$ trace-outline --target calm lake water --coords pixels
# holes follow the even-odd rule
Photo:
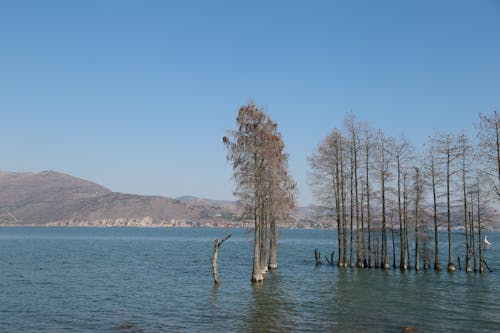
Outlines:
[[[105,228],[0,228],[0,332],[276,332],[401,332],[403,327],[412,326],[419,332],[500,332],[500,233],[487,232],[488,238],[493,244],[486,252],[487,263],[497,271],[491,273],[473,274],[426,271],[417,272],[347,269],[339,269],[325,265],[315,268],[313,250],[317,246],[324,255],[334,250],[337,234],[332,230],[281,230],[277,272],[268,274],[262,285],[254,286],[250,283],[252,264],[252,238],[241,229],[231,230],[233,237],[223,244],[219,253],[220,286],[214,288],[209,258],[215,238],[224,236],[225,229],[185,229],[165,228],[151,229]],[[463,256],[462,236],[456,235],[457,255]],[[446,267],[446,251],[442,249],[442,265]]]

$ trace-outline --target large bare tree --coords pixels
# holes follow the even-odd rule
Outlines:
[[[287,219],[288,212],[293,205],[293,190],[295,186],[288,173],[288,157],[284,152],[284,145],[277,125],[262,108],[257,107],[253,102],[240,107],[237,118],[237,129],[230,132],[229,137],[224,137],[223,141],[228,150],[227,159],[233,163],[233,175],[236,185],[234,193],[242,205],[246,214],[254,220],[254,252],[252,278],[253,283],[263,281],[263,274],[267,269],[267,259],[269,255],[269,266],[277,268],[276,249],[276,219]],[[266,245],[269,239],[269,247]]]

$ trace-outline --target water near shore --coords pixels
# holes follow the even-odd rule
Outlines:
[[[282,230],[279,251],[279,270],[266,276],[264,284],[255,287],[250,283],[252,246],[252,238],[241,229],[230,231],[234,234],[221,248],[219,255],[219,270],[222,282],[219,287],[213,287],[209,257],[214,239],[225,234],[225,229],[176,229],[168,228],[146,229],[108,228],[0,228],[0,332],[288,332],[401,332],[403,327],[410,326],[417,332],[499,332],[500,326],[500,233],[486,233],[493,244],[486,252],[487,263],[498,272],[474,274],[426,271],[414,272],[344,269],[324,265],[318,268],[314,266],[313,250],[317,246],[324,255],[335,248],[336,233],[332,230]],[[462,236],[456,235],[456,255],[463,256]],[[447,252],[443,241],[442,264],[446,267]]]

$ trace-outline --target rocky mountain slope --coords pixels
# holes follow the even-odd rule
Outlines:
[[[69,225],[80,226],[95,225],[118,226],[138,226],[171,225],[183,226],[198,225],[224,225],[236,220],[237,210],[236,205],[223,202],[196,200],[179,200],[156,196],[145,196],[112,192],[108,189],[91,182],[53,171],[46,171],[38,173],[22,173],[0,172],[0,225]]]

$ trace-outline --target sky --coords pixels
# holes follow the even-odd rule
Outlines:
[[[251,100],[265,108],[278,124],[290,157],[290,170],[299,187],[298,205],[307,205],[315,202],[307,181],[309,167],[307,159],[322,140],[333,128],[340,127],[346,114],[352,112],[359,118],[393,136],[406,135],[418,148],[436,130],[473,133],[478,114],[500,109],[500,0],[331,1],[221,1],[187,0],[155,1],[101,0],[47,1],[1,0],[0,5],[0,170],[22,172],[54,170],[93,181],[118,192],[175,197],[187,195],[216,199],[233,200],[232,172],[221,138],[234,127],[238,108]]]

